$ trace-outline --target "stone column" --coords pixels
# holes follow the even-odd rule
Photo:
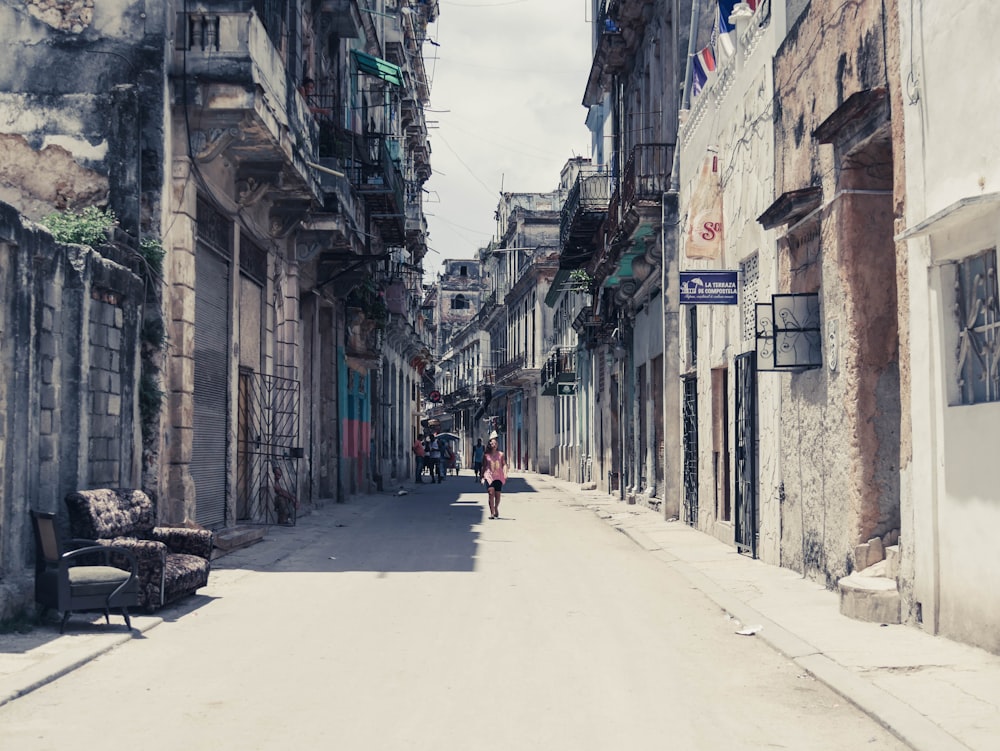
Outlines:
[[[163,244],[167,251],[164,267],[165,316],[168,329],[168,349],[164,374],[164,389],[166,393],[166,416],[163,427],[163,455],[166,469],[159,490],[159,520],[166,523],[179,523],[195,518],[195,490],[189,467],[193,442],[194,408],[195,259],[197,190],[191,172],[191,165],[187,156],[178,156],[173,160],[171,207],[173,213],[167,221]]]

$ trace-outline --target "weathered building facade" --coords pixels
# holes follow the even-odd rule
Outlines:
[[[497,207],[499,240],[479,252],[487,287],[480,324],[489,335],[490,357],[479,395],[487,404],[486,411],[494,419],[490,428],[498,431],[512,467],[544,472],[550,472],[550,458],[554,440],[552,400],[541,394],[541,373],[547,353],[546,340],[551,337],[551,316],[546,314],[545,299],[558,268],[559,209],[564,196],[557,190],[550,193],[505,193]]]
[[[667,447],[678,444],[672,434],[680,418],[675,389],[664,385],[676,383],[677,305],[667,286],[676,265],[676,237],[670,230],[675,224],[676,199],[668,198],[675,156],[682,68],[678,51],[685,46],[688,3],[670,4],[641,0],[614,0],[593,4],[593,60],[583,99],[593,137],[592,156],[598,175],[581,177],[580,193],[590,204],[577,202],[566,208],[573,225],[563,244],[561,268],[585,270],[594,283],[591,305],[577,324],[590,355],[579,370],[587,382],[580,388],[592,394],[594,409],[591,433],[584,442],[591,448],[591,474],[599,487],[633,503],[640,499],[673,515],[677,513],[676,473],[668,471]],[[599,191],[603,174],[607,175],[610,196],[601,216],[595,195],[584,195],[584,186]]]
[[[951,6],[899,3],[901,100],[905,134],[906,198],[903,217],[896,216],[901,247],[898,271],[902,328],[908,335],[909,358],[903,360],[910,427],[900,448],[901,484],[912,502],[903,508],[901,540],[903,555],[901,578],[904,616],[928,630],[1000,653],[998,576],[1000,553],[991,539],[1000,511],[996,470],[998,378],[995,327],[998,319],[997,248],[1000,243],[1000,156],[994,126],[998,92],[991,83],[995,66],[992,30],[1000,20],[1000,9],[994,4],[975,0]]]
[[[464,459],[468,459],[476,439],[488,434],[483,429],[477,389],[482,380],[484,356],[488,349],[487,339],[478,322],[484,291],[480,262],[476,259],[444,260],[436,285],[437,327],[439,354],[435,369],[437,390],[441,400],[433,409],[431,416],[439,420],[441,428],[460,436],[461,442],[457,447]]]
[[[0,607],[0,621],[13,617],[33,593],[33,541],[26,509],[58,512],[65,487],[120,486],[137,483],[141,475],[142,418],[140,405],[142,316],[145,293],[144,280],[128,267],[84,246],[57,244],[48,232],[27,223],[9,206],[0,203],[0,351]],[[119,260],[130,262],[126,251]]]
[[[149,430],[116,477],[60,475],[55,495],[96,484],[140,485],[155,497],[161,523],[196,522],[216,530],[242,522],[273,523],[276,471],[300,501],[318,503],[374,488],[410,459],[399,442],[383,442],[381,434],[408,433],[419,414],[418,387],[426,357],[413,306],[387,301],[387,289],[400,299],[418,296],[426,233],[421,186],[431,173],[423,109],[430,94],[421,55],[427,24],[437,16],[436,1],[360,4],[354,0],[160,4],[121,0],[109,4],[0,2],[7,54],[0,68],[0,108],[5,112],[0,197],[29,219],[94,205],[111,209],[132,251],[150,241],[164,249],[163,269],[146,285],[138,312],[113,295],[120,309],[163,332],[147,354],[153,393],[163,393]],[[27,523],[26,506],[4,510]],[[52,69],[74,70],[73,76],[52,76]]]
[[[786,3],[735,4],[730,19],[734,29],[731,55],[716,44],[716,71],[692,103],[682,133],[682,203],[688,217],[681,251],[689,287],[703,281],[697,274],[731,273],[738,293],[734,305],[683,305],[684,519],[747,552],[834,586],[841,578],[876,561],[875,550],[894,545],[899,538],[901,497],[899,475],[902,420],[897,293],[897,252],[892,230],[902,196],[898,117],[898,39],[894,4]],[[718,3],[701,4],[709,21],[700,41],[708,45]],[[706,242],[705,218],[721,210],[718,226],[713,224],[713,242]]]

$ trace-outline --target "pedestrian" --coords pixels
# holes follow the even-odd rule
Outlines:
[[[429,466],[431,478],[431,482],[443,483],[442,470],[442,459],[441,440],[432,433],[428,433],[429,439],[425,461],[429,462]]]
[[[499,507],[503,485],[507,478],[507,460],[505,455],[499,448],[498,436],[494,433],[490,437],[484,452],[484,461],[479,475],[487,486],[491,519],[499,519]]]
[[[480,437],[474,447],[472,455],[472,467],[474,471],[474,476],[477,482],[481,479],[483,461],[485,448]]]
[[[424,464],[425,452],[421,434],[417,434],[412,445],[412,449],[415,459],[415,483],[423,483],[421,476],[424,469]]]

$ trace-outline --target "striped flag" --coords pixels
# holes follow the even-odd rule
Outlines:
[[[735,26],[728,20],[739,0],[718,0],[716,29],[714,35],[715,49],[718,56],[732,57],[735,52]]]
[[[703,88],[707,83],[709,73],[716,71],[715,59],[711,47],[705,47],[693,56],[692,65],[692,97],[698,96]]]

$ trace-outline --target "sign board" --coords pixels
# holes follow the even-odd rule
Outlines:
[[[796,294],[777,294],[772,296],[771,303],[756,303],[756,347],[758,371],[774,371],[797,372],[822,366],[822,349],[819,293],[800,293]]]
[[[439,390],[434,390],[429,393],[428,397],[431,402],[436,403],[441,402],[441,394]]]
[[[701,271],[680,271],[680,304],[738,305],[738,271],[732,270],[703,270]]]

